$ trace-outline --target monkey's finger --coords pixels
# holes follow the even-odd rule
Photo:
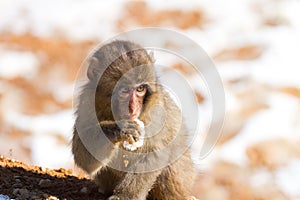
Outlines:
[[[139,138],[141,134],[140,133],[138,130],[135,129],[131,131],[129,135],[135,140],[133,141],[137,141]]]
[[[120,133],[120,140],[122,140],[127,141],[131,144],[135,142],[135,139],[133,138],[137,137],[136,132],[135,134],[136,130],[132,129],[131,130],[129,129],[125,130],[122,130]]]
[[[126,127],[127,127],[130,128],[128,127],[133,128],[137,128],[139,125],[134,121],[128,120],[126,123]]]
[[[134,137],[132,135],[128,135],[127,139],[125,140],[130,144],[134,144],[135,142]]]
[[[135,142],[138,141],[141,135],[140,132],[137,131],[136,130],[134,135],[132,135]]]

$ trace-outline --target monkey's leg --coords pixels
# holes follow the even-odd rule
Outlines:
[[[146,198],[154,183],[161,171],[154,171],[156,172],[140,173],[127,173],[114,190],[114,195],[107,199],[112,200],[146,200]]]
[[[98,190],[108,198],[109,197],[113,194],[113,191],[118,183],[119,183],[119,179],[120,180],[124,177],[124,173],[113,169],[109,167],[103,167],[95,176],[94,180],[97,184],[98,186]]]
[[[150,191],[149,200],[166,200],[189,199],[191,195],[191,190],[193,186],[196,172],[193,167],[193,164],[191,160],[188,155],[183,155],[181,158],[171,165],[163,169],[162,173],[158,177],[154,186],[152,190]]]

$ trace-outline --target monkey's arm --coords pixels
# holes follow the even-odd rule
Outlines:
[[[104,165],[106,165],[115,151],[113,143],[118,140],[118,135],[119,130],[116,124],[112,122],[106,122],[102,123],[93,127],[89,127],[79,133],[75,127],[74,129],[72,143],[72,150],[74,157],[75,163],[84,170],[88,173],[93,175],[96,172]]]
[[[91,154],[85,147],[82,142],[81,138],[80,138],[76,129],[74,129],[73,137],[72,142],[72,150],[74,157],[75,163],[84,170],[88,173],[91,174],[103,165],[96,159]]]
[[[75,128],[74,130],[72,146],[72,150],[76,164],[86,171],[87,173],[92,174],[96,171],[98,171],[102,166],[107,164],[111,159],[117,149],[115,146],[118,142],[126,140],[130,142],[134,142],[139,136],[141,131],[137,124],[135,122],[128,120],[122,120],[117,122],[111,121],[102,121],[97,125],[93,127],[86,128],[83,133],[79,134]]]

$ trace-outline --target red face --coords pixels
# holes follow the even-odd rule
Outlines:
[[[133,120],[138,118],[143,108],[143,104],[145,96],[147,91],[147,87],[144,83],[140,85],[131,88],[129,87],[121,87],[118,91],[118,100],[119,98],[118,104],[119,104],[118,108],[119,112],[119,116],[123,119],[128,119]]]

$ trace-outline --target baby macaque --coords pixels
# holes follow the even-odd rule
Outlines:
[[[172,200],[190,199],[195,172],[187,142],[188,133],[185,126],[182,122],[182,114],[175,102],[160,84],[155,72],[153,55],[137,44],[127,41],[121,41],[117,40],[104,45],[96,50],[87,61],[88,65],[87,76],[89,80],[83,87],[76,110],[76,119],[72,142],[72,150],[76,164],[92,176],[99,186],[99,190],[110,200],[161,200],[165,199]]]

